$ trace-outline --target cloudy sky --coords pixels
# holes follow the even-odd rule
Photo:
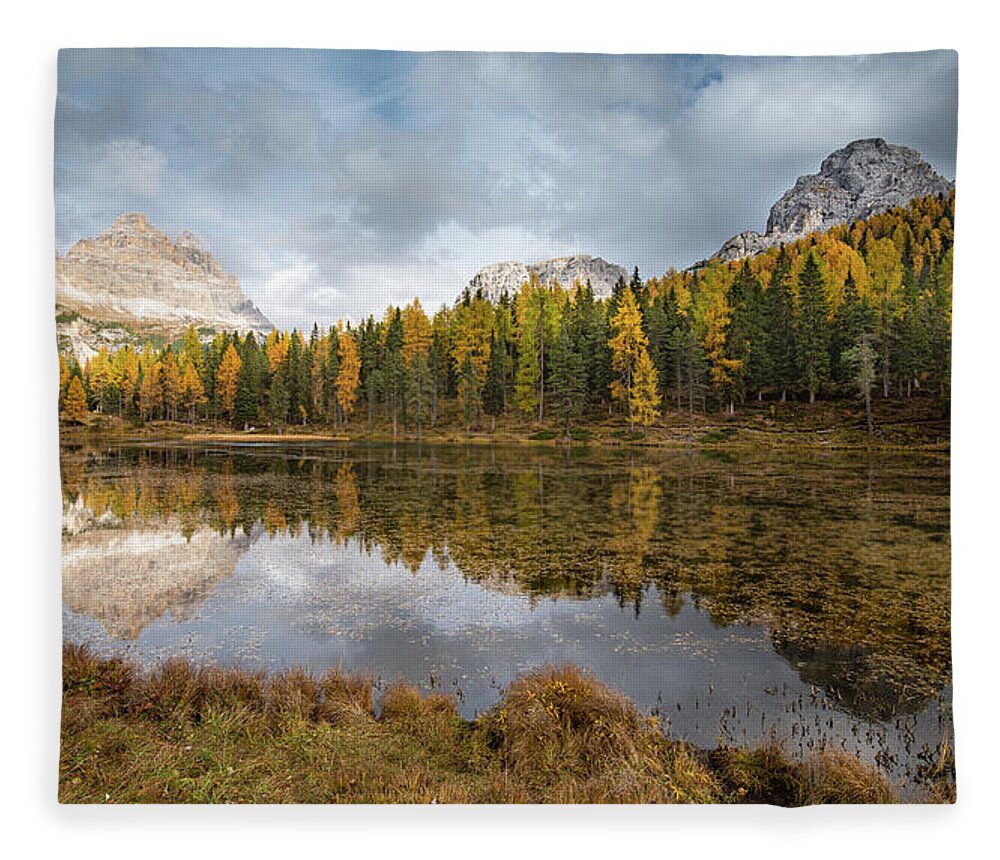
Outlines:
[[[55,185],[58,251],[104,228],[122,211],[143,211],[171,237],[187,228],[200,235],[266,316],[282,329],[363,316],[417,296],[430,309],[452,300],[479,267],[505,259],[538,260],[570,253],[590,253],[651,275],[704,258],[740,229],[764,229],[770,204],[802,174],[816,171],[824,155],[859,137],[879,137],[916,148],[945,176],[955,178],[957,55],[947,52],[832,58],[750,58],[707,56],[645,56],[169,49],[61,51],[56,124]]]

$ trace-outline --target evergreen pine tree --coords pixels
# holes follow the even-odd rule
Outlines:
[[[829,378],[829,348],[830,332],[827,301],[822,273],[811,249],[799,276],[799,303],[795,329],[798,365],[801,373],[800,381],[809,392],[809,402],[813,403],[821,385]]]
[[[504,350],[495,338],[491,337],[490,352],[490,361],[487,374],[482,393],[483,409],[485,413],[491,417],[491,431],[495,432],[497,416],[503,414],[505,399],[504,383],[505,371]]]
[[[433,393],[433,383],[427,357],[424,352],[416,352],[412,358],[409,368],[409,382],[406,393],[408,410],[417,426],[417,439],[421,439],[423,427],[427,420],[430,413],[430,406]]]
[[[565,436],[569,440],[571,420],[580,415],[586,397],[586,372],[583,359],[573,345],[569,328],[564,325],[554,343],[551,354],[551,401],[556,415],[564,419]]]
[[[830,365],[831,379],[837,384],[846,384],[853,381],[853,370],[845,360],[844,354],[858,344],[863,332],[871,333],[874,328],[874,315],[867,301],[860,296],[852,271],[848,271],[845,281],[841,302],[834,316],[831,332],[830,349]]]
[[[784,246],[782,246],[771,278],[766,296],[767,302],[766,315],[768,332],[769,362],[771,375],[770,383],[780,391],[782,403],[786,400],[788,387],[798,379],[799,375],[796,360],[794,321],[794,303],[791,285],[791,264]]]

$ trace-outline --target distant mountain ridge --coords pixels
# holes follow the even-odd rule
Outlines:
[[[724,243],[713,259],[736,260],[751,256],[778,244],[791,242],[815,231],[824,231],[836,225],[861,219],[907,204],[916,197],[950,193],[955,184],[939,175],[917,150],[888,143],[882,138],[858,139],[823,159],[818,173],[803,176],[771,207],[765,234],[750,230],[741,232]]]
[[[117,217],[113,224],[95,237],[78,240],[65,255],[56,257],[56,301],[61,339],[68,341],[79,358],[96,350],[118,323],[118,330],[176,337],[192,325],[203,329],[267,333],[274,327],[241,290],[237,278],[226,273],[208,249],[189,231],[182,232],[174,241],[152,225],[143,213],[128,213]]]
[[[569,288],[576,280],[585,285],[589,280],[597,298],[605,298],[611,296],[614,285],[619,278],[629,279],[630,274],[624,267],[608,262],[602,258],[585,255],[571,255],[528,264],[518,261],[507,261],[489,265],[480,270],[469,282],[469,290],[474,295],[481,290],[484,297],[495,302],[505,290],[512,297],[533,271],[543,283],[557,281],[564,287]]]

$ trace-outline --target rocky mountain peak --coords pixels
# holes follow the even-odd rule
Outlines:
[[[936,173],[931,165],[916,150],[888,143],[882,138],[859,139],[827,156],[822,162],[818,173],[799,177],[795,184],[771,208],[765,234],[745,230],[728,240],[714,257],[724,260],[732,260],[750,256],[778,244],[793,241],[810,233],[871,216],[908,203],[916,197],[950,193],[953,183]]]
[[[616,281],[621,277],[628,280],[629,272],[621,266],[609,262],[599,257],[579,254],[560,257],[528,264],[518,261],[506,261],[485,266],[469,281],[469,288],[473,295],[481,290],[485,298],[496,302],[504,291],[513,296],[521,285],[529,279],[531,273],[535,273],[544,284],[556,281],[567,288],[577,281],[584,285],[589,280],[596,296],[600,298],[610,296]]]
[[[185,263],[202,270],[211,275],[224,275],[223,270],[202,240],[190,231],[185,230],[177,238],[174,243],[174,249],[176,253]]]
[[[205,329],[269,332],[273,327],[242,291],[236,278],[226,273],[202,241],[186,230],[174,241],[155,227],[143,213],[127,213],[117,217],[111,226],[93,237],[81,239],[63,256],[56,257],[56,304],[62,318],[73,317],[61,324],[60,336],[72,343],[73,350],[83,357],[94,345],[87,341],[88,336],[107,338],[108,323],[115,323],[138,339],[151,332],[176,337],[192,325]]]

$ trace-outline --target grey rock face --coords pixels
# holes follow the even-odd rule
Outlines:
[[[742,259],[778,244],[793,241],[810,233],[871,216],[908,203],[916,197],[950,193],[953,183],[936,173],[917,151],[888,143],[880,137],[855,141],[828,156],[821,164],[819,173],[800,177],[793,188],[787,191],[771,208],[765,235],[749,230],[729,239],[714,257],[724,260]]]
[[[184,231],[174,242],[154,227],[141,212],[119,216],[112,226],[95,237],[79,240],[64,257],[56,257],[56,308],[75,313],[87,321],[105,324],[117,323],[127,330],[179,335],[190,325],[218,330],[269,332],[273,327],[241,290],[236,278],[227,274],[209,251],[193,234]],[[78,325],[71,331],[65,323],[59,335],[71,338],[88,327]],[[74,345],[74,353],[86,352],[85,344]]]
[[[583,285],[589,280],[596,296],[600,298],[611,296],[614,284],[621,277],[629,280],[629,272],[624,268],[600,258],[586,255],[573,255],[527,264],[517,261],[510,261],[488,265],[479,271],[469,282],[469,289],[474,296],[481,289],[485,298],[495,302],[505,290],[512,297],[533,271],[543,283],[557,282],[566,289],[578,280]]]

